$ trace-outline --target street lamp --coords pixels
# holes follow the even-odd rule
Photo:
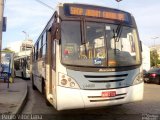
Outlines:
[[[26,50],[26,42],[29,38],[29,33],[28,35],[26,31],[23,31],[21,32],[25,34],[25,52]]]
[[[29,38],[29,34],[25,31],[23,31],[21,32],[25,34],[25,40]]]
[[[25,56],[27,59],[26,50],[26,42],[29,38],[29,33],[28,35],[26,31],[22,31],[25,35]]]
[[[155,37],[150,38],[154,40],[154,49],[155,47],[155,40],[159,38],[159,36],[155,36]]]

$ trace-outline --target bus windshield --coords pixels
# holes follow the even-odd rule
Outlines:
[[[11,62],[13,55],[12,57],[12,53],[8,53],[6,52],[7,53],[2,53],[1,56],[1,61],[3,69],[3,72],[6,72],[10,73],[11,71]]]
[[[83,30],[79,21],[63,21],[61,25],[61,29],[62,57],[62,61],[64,64],[71,65],[80,66],[107,67],[111,67],[128,66],[137,65],[141,63],[140,55],[139,42],[136,29],[131,27],[115,24],[98,23],[92,22],[86,22],[84,26],[85,26]]]

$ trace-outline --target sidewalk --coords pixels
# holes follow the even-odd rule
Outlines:
[[[14,81],[14,83],[10,83],[9,85],[9,89],[8,87],[7,89],[8,83],[3,83],[3,81],[0,81],[0,114],[18,114],[22,109],[26,101],[28,89],[27,88],[27,83],[23,80],[19,78],[15,78]]]

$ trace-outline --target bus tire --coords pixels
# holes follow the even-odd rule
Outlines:
[[[51,103],[48,101],[46,93],[46,86],[43,78],[42,83],[42,94],[43,94],[45,98],[45,102],[47,106],[51,106]]]
[[[23,72],[21,73],[22,79],[24,79],[24,76]]]
[[[32,89],[35,90],[37,89],[35,85],[34,86],[34,81],[33,74],[31,78],[32,82]]]
[[[17,77],[16,74],[15,70],[14,73],[14,77]]]
[[[113,106],[119,107],[124,105],[122,104],[118,104],[116,105]]]

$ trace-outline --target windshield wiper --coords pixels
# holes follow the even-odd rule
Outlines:
[[[85,22],[85,18],[82,18],[81,21],[81,32],[82,30],[81,35],[81,45],[83,45],[85,50],[85,55],[87,59],[88,56],[87,55],[88,53],[86,43],[87,43],[86,40],[86,31]]]
[[[113,35],[114,41],[115,51],[115,55],[117,50],[116,47],[116,42],[119,42],[121,36],[122,30],[122,26],[123,22],[121,21],[117,28],[116,29],[115,31],[113,28]]]
[[[116,29],[115,33],[114,31],[114,36],[115,42],[119,42],[120,37],[122,32],[122,20]]]

